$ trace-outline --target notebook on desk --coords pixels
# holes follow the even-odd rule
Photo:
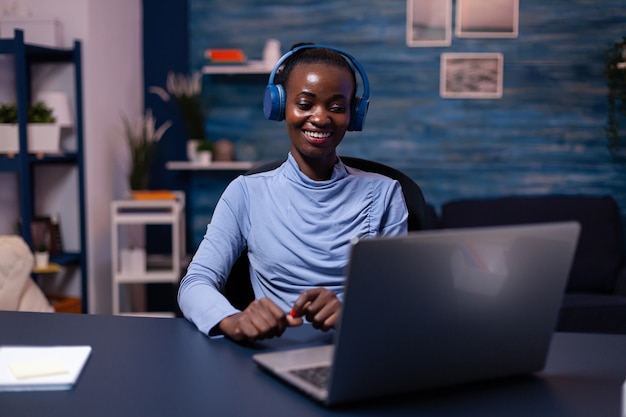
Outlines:
[[[353,245],[346,276],[346,288],[341,319],[332,345],[255,354],[253,358],[259,366],[298,388],[318,401],[331,405],[375,397],[535,372],[544,367],[549,347],[580,232],[580,226],[575,221],[529,225],[413,232],[403,237],[390,237],[362,240]],[[310,381],[320,370],[327,374],[327,383]]]

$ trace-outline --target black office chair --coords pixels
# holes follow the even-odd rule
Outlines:
[[[352,157],[340,156],[342,162],[346,165],[364,171],[378,173],[397,180],[400,183],[407,207],[408,213],[408,231],[429,229],[431,226],[426,205],[421,189],[410,177],[394,168],[374,161]],[[249,266],[247,252],[244,252],[233,266],[224,288],[224,296],[237,308],[243,311],[254,299],[254,294],[249,277]],[[243,175],[249,175],[272,170],[280,166],[286,160],[276,160],[251,169]]]

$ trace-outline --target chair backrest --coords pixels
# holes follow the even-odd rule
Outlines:
[[[347,166],[364,171],[378,173],[397,180],[401,186],[408,212],[408,230],[422,230],[431,227],[427,214],[426,204],[420,187],[410,177],[398,170],[387,165],[369,160],[354,157],[340,156],[342,162]],[[246,251],[238,259],[232,269],[224,289],[224,294],[237,309],[244,309],[255,298],[249,278],[249,266]],[[273,170],[280,166],[286,160],[282,159],[269,162],[256,167],[243,174],[248,175]]]

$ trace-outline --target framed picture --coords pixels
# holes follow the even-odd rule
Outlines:
[[[514,38],[518,36],[519,8],[519,0],[457,0],[455,33],[458,37],[487,38]]]
[[[440,93],[443,98],[484,98],[493,99],[502,97],[503,75],[503,55],[499,53],[443,53],[441,57],[440,80]]]
[[[60,238],[58,225],[53,222],[51,217],[45,216],[34,217],[31,223],[31,231],[33,246],[33,250],[45,249],[53,255],[63,250],[60,246],[61,239]]]
[[[410,47],[421,47],[448,46],[451,44],[452,0],[407,0],[406,44]]]

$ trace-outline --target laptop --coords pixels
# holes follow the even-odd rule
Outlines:
[[[578,240],[580,226],[576,221],[539,224],[411,232],[404,237],[384,237],[360,240],[353,245],[346,275],[346,289],[340,322],[330,345],[254,354],[253,359],[262,368],[326,405],[334,405],[371,398],[535,372],[543,369]],[[327,379],[320,382],[320,374]]]

